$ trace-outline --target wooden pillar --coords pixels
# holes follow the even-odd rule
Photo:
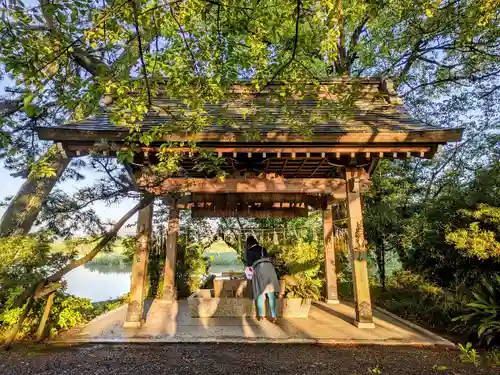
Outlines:
[[[364,235],[362,206],[360,192],[360,187],[358,173],[358,169],[347,169],[346,174],[346,178],[348,222],[348,239],[351,257],[353,285],[354,291],[356,317],[355,324],[358,328],[374,328],[372,309],[370,295],[367,261],[367,253]]]
[[[175,279],[177,251],[177,241],[178,233],[180,228],[179,211],[174,203],[170,208],[167,231],[166,252],[166,256],[164,273],[163,298],[164,300],[173,302],[176,298]]]
[[[339,302],[338,298],[336,269],[335,258],[335,252],[333,238],[333,214],[331,205],[328,205],[323,212],[323,224],[324,256],[325,277],[326,297],[326,302],[330,304],[338,304]]]
[[[150,247],[152,226],[153,205],[152,203],[139,211],[137,226],[137,241],[133,260],[131,281],[130,294],[125,323],[123,327],[140,327],[143,321],[144,305],[144,301],[147,295],[148,260]]]

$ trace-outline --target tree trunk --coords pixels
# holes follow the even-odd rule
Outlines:
[[[44,337],[45,327],[50,314],[50,313],[53,303],[55,295],[55,291],[50,293],[47,299],[42,317],[36,334],[36,342],[40,342],[42,341]]]
[[[382,241],[382,251],[383,249],[382,256],[383,258],[382,263],[383,267],[382,268],[381,279],[382,277],[382,288],[385,292],[386,286],[386,252],[384,243]]]
[[[63,151],[59,150],[57,145],[53,145],[46,154],[42,158],[38,163],[47,163],[49,167],[55,171],[55,175],[51,177],[39,177],[30,175],[23,184],[14,198],[10,203],[1,220],[0,225],[0,237],[5,237],[11,235],[25,235],[29,232],[37,217],[42,206],[47,199],[49,195],[59,178],[70,163],[70,159],[66,157]]]
[[[383,240],[380,241],[382,242],[377,243],[376,250],[377,263],[379,274],[379,280],[382,288],[385,292],[386,286],[386,278],[385,257],[385,246]]]
[[[11,329],[5,341],[4,342],[4,346],[5,350],[9,350],[11,348],[12,344],[16,337],[26,318],[31,310],[34,302],[34,298],[30,297],[26,306],[23,312],[19,318],[17,322]],[[38,293],[43,287],[43,282],[39,282],[36,286],[36,288],[32,289],[33,293],[34,294]]]

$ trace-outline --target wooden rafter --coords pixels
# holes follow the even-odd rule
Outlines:
[[[314,176],[314,175],[325,162],[325,161],[329,160],[327,158],[323,158],[323,159],[319,165],[318,163],[318,165],[313,171],[311,174],[311,177]]]
[[[265,163],[264,172],[265,173],[267,173],[269,165],[269,159],[266,159]]]
[[[289,160],[289,158],[286,158],[286,159],[279,174],[282,175],[283,175],[283,173],[286,167]]]
[[[308,160],[309,159],[305,158],[299,168],[295,173],[295,176],[297,176],[300,172]]]

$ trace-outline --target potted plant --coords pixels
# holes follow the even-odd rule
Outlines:
[[[321,299],[322,282],[319,276],[320,267],[317,244],[314,242],[308,242],[300,240],[296,243],[283,247],[282,251],[276,254],[277,264],[281,264],[277,269],[279,274],[286,272],[280,279],[281,283],[280,304],[280,316],[285,317],[307,317],[309,312],[312,301]]]
[[[279,301],[281,301],[280,308],[280,316],[285,317],[308,317],[309,312],[312,302],[320,299],[322,283],[319,278],[310,276],[305,273],[301,273],[287,277],[285,280],[285,287],[284,298]]]

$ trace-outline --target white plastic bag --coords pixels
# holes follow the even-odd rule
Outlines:
[[[251,267],[247,267],[245,270],[245,275],[247,280],[252,280],[253,274],[253,268]]]

